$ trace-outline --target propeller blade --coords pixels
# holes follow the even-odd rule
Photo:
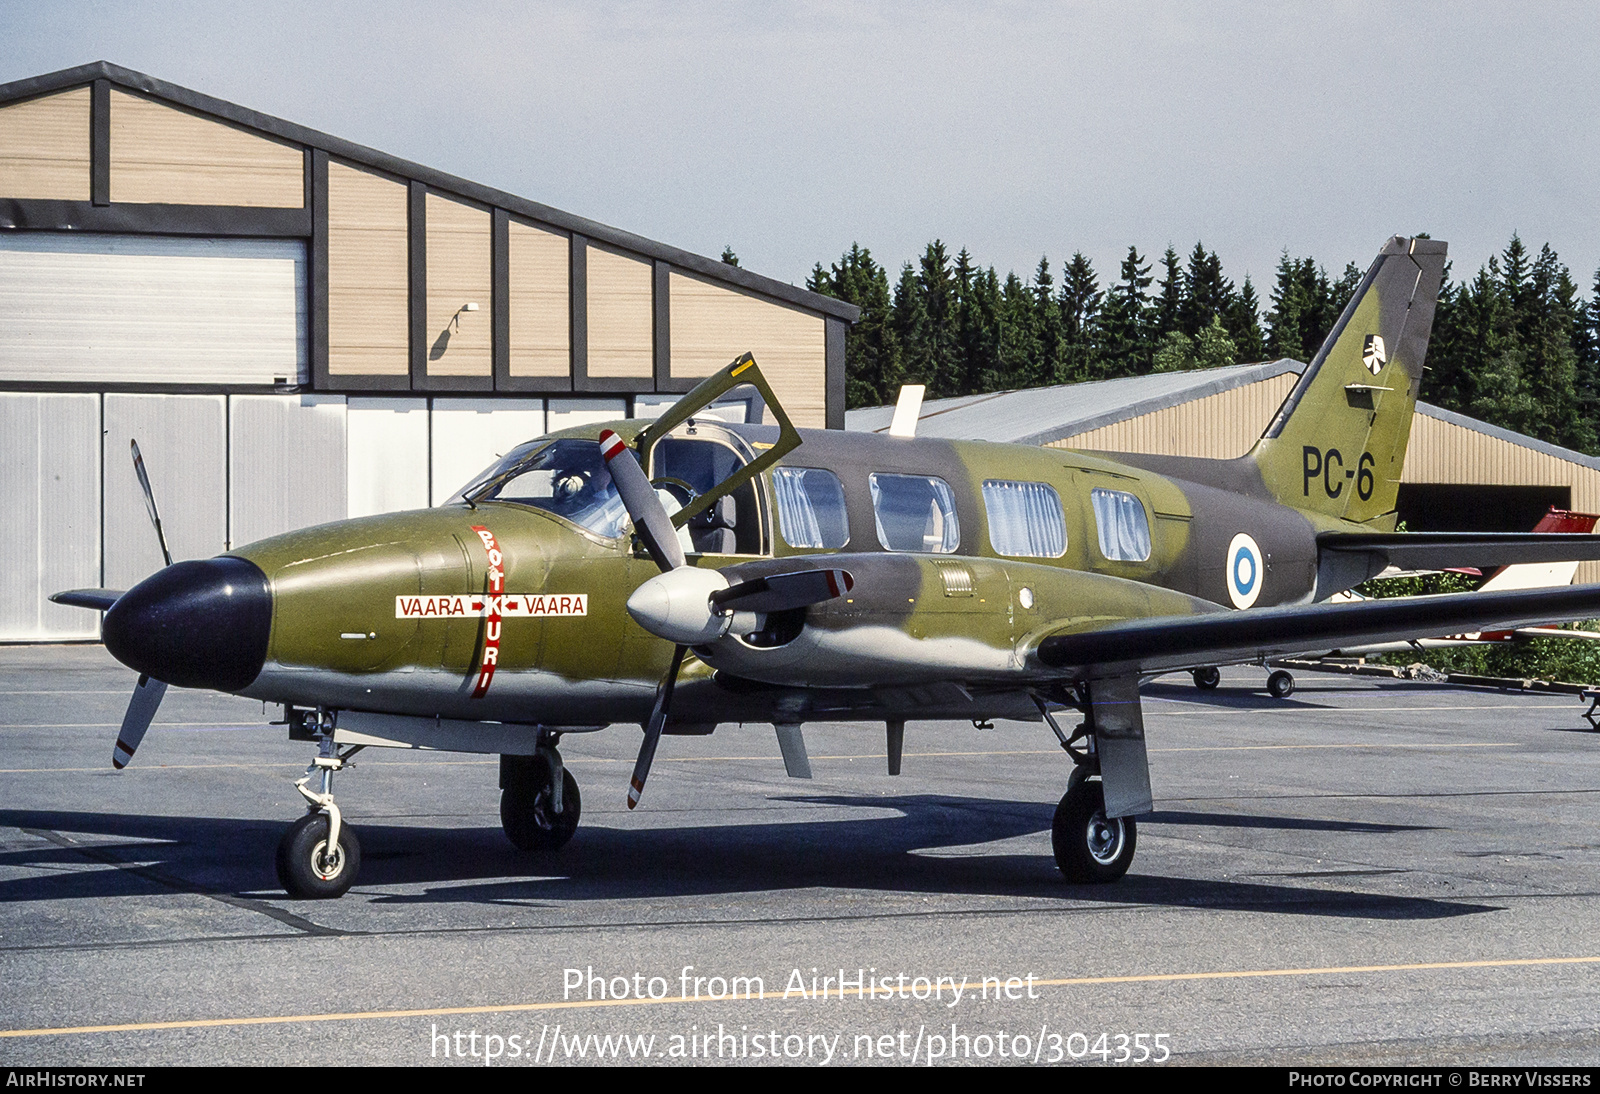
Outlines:
[[[114,749],[112,759],[113,767],[121,771],[133,757],[161,703],[168,685],[147,675],[141,675],[129,703]]]
[[[606,430],[601,433],[599,440],[602,454],[625,507],[642,542],[660,569],[665,572],[685,565],[685,556],[670,518],[634,454],[616,433]]]
[[[630,810],[636,807],[641,797],[668,712],[677,677],[686,652],[686,646],[676,645],[670,666],[658,689],[653,710],[646,728],[628,792],[627,803]]]
[[[710,594],[710,603],[726,611],[769,613],[803,607],[838,597],[850,591],[854,585],[853,575],[841,569],[817,569],[768,576],[745,581]]]
[[[48,599],[54,603],[103,611],[108,610],[123,594],[123,590],[95,589],[75,589],[51,594]]]
[[[130,439],[131,453],[135,471],[143,493],[148,513],[154,526],[166,565],[172,565],[172,557],[168,548],[156,504],[139,447],[136,440]]]

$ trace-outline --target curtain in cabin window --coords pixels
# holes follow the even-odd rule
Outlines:
[[[1151,542],[1148,518],[1142,503],[1133,493],[1094,488],[1091,493],[1091,502],[1097,526],[1100,552],[1109,561],[1146,561],[1151,555]]]
[[[1066,547],[1066,532],[1060,498],[1055,489],[1045,483],[1021,481],[987,480],[981,485],[989,526],[991,545],[997,554],[1016,557],[1060,558]]]

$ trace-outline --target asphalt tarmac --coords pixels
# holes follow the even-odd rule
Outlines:
[[[1137,858],[1123,882],[1090,888],[1064,884],[1051,859],[1049,828],[1071,764],[1040,724],[911,723],[902,776],[885,774],[882,726],[807,726],[814,781],[787,780],[770,725],[726,726],[710,738],[665,738],[641,808],[624,807],[637,729],[567,737],[562,750],[582,789],[583,823],[569,847],[547,858],[516,853],[499,830],[495,758],[368,749],[335,788],[365,852],[356,887],[338,902],[289,901],[277,887],[271,859],[282,828],[303,811],[292,785],[312,755],[254,702],[173,689],[132,766],[114,774],[109,753],[134,678],[97,647],[0,647],[0,1065],[327,1064],[558,1066],[588,1062],[1002,1064],[1018,1063],[1593,1064],[1600,1055],[1600,737],[1587,731],[1577,700],[1302,673],[1289,700],[1269,699],[1260,670],[1231,670],[1209,696],[1175,675],[1144,687],[1157,813],[1139,821]]]

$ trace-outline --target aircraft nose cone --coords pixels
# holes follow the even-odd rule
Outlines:
[[[270,634],[273,601],[266,576],[256,565],[242,558],[226,557],[179,562],[157,572],[124,594],[105,615],[102,632],[107,650],[125,665],[171,685],[233,692],[248,686],[263,668]]]

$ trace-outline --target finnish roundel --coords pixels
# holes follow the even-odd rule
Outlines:
[[[1255,541],[1248,534],[1240,533],[1234,537],[1228,550],[1227,584],[1230,598],[1234,606],[1241,609],[1249,608],[1255,603],[1260,593],[1263,576],[1263,566],[1261,552]]]

